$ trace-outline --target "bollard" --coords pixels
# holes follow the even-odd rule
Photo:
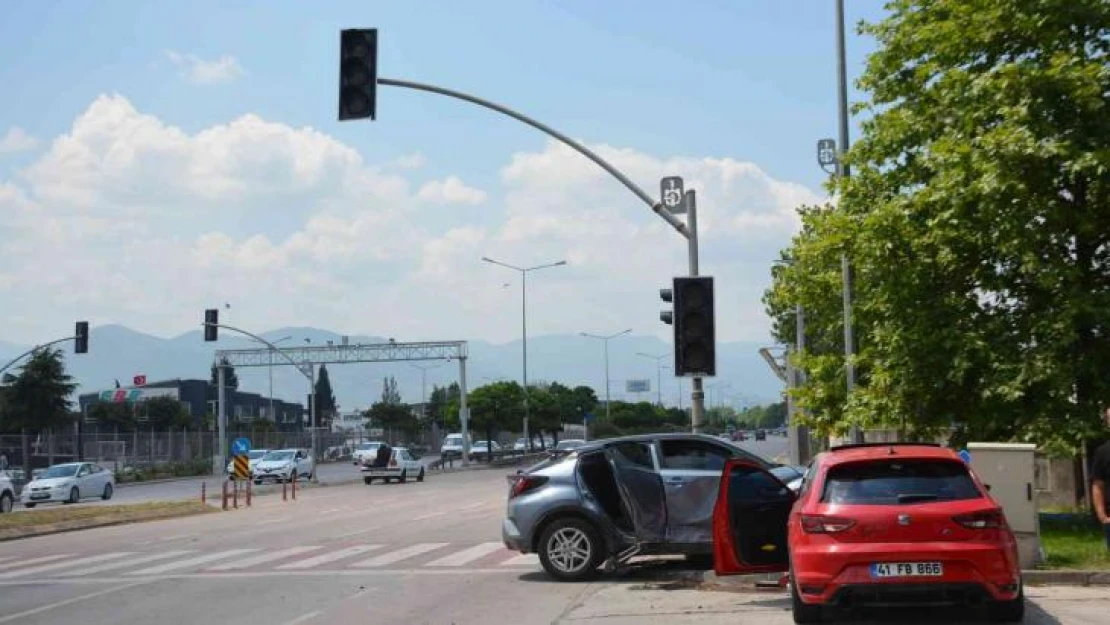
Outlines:
[[[222,487],[222,501],[221,506],[224,511],[228,510],[228,480],[224,480]]]
[[[292,482],[291,490],[292,494],[292,499],[296,501],[297,484],[295,478]]]
[[[245,483],[246,493],[246,506],[251,508],[251,494],[252,496],[251,487],[251,481],[247,480]]]
[[[283,501],[287,501],[288,500],[287,491],[287,482],[283,480],[282,483],[282,493]]]
[[[201,489],[201,496],[200,498],[202,506],[206,504],[206,482],[202,482]]]
[[[238,506],[239,483],[238,479],[234,482],[233,495],[233,505],[234,509],[238,509],[239,505]]]

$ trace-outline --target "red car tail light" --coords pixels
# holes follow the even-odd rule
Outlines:
[[[1004,516],[1001,511],[995,510],[990,511],[954,516],[953,519],[955,522],[965,527],[972,529],[996,529],[1004,527],[1006,524]]]
[[[509,497],[511,499],[527,493],[541,486],[547,482],[548,478],[544,476],[533,476],[519,475],[511,477],[516,478],[512,485]]]
[[[838,533],[848,530],[856,524],[856,520],[839,517],[820,515],[807,515],[803,514],[801,517],[801,524],[803,529],[806,533],[815,534],[823,533],[828,534]]]

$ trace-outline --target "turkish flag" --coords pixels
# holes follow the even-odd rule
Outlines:
[[[147,380],[145,375],[136,375],[133,379],[133,386],[143,386],[146,384]]]

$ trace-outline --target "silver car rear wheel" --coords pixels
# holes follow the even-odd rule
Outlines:
[[[548,574],[561,581],[577,581],[589,578],[596,573],[597,568],[603,558],[603,544],[595,527],[585,520],[576,518],[563,518],[552,522],[543,532],[538,549],[541,563]]]

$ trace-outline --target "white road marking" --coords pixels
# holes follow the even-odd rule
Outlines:
[[[179,534],[177,535],[173,535],[161,537],[157,539],[136,543],[139,546],[160,543],[185,538],[193,538],[199,536],[196,534]]]
[[[299,546],[238,560],[233,562],[212,567],[206,570],[217,571],[243,569],[305,553],[322,548],[318,546]]]
[[[100,573],[106,571],[130,567],[140,565],[149,562],[187,555],[195,552],[190,550],[182,550],[178,551],[171,551],[145,555],[120,561],[111,562],[109,563],[61,573],[60,576],[67,577],[83,576]]]
[[[27,560],[22,560],[5,564],[0,566],[0,570],[16,568],[21,566],[25,566],[48,562],[71,556],[73,554],[62,554],[56,555],[44,556]]]
[[[350,537],[366,533],[380,529],[383,526],[377,525],[379,526],[372,526],[364,529],[335,536],[334,539],[341,539]]]
[[[373,550],[381,548],[383,546],[370,544],[368,545],[359,545],[320,555],[315,557],[300,561],[279,566],[275,568],[282,570],[295,570],[311,568],[361,554]]]
[[[353,564],[352,567],[357,568],[385,566],[391,564],[429,552],[446,546],[450,543],[419,543],[401,549],[390,552]]]
[[[539,564],[539,558],[537,554],[520,554],[501,563],[500,566],[507,567],[520,567],[527,566],[532,567]]]
[[[334,508],[330,509],[324,510],[318,513],[321,516],[330,514],[343,511],[345,509],[343,508]]]
[[[286,521],[291,517],[285,516],[287,517],[282,517],[260,521],[253,524],[257,526],[261,526],[279,523]]]
[[[419,516],[414,518],[413,521],[418,521],[425,520],[442,516],[448,513],[444,511],[442,511]]]
[[[3,556],[5,557],[0,557],[0,562],[2,562],[13,559],[16,557],[14,556]]]
[[[292,620],[286,622],[282,625],[298,625],[302,623],[306,622],[314,618],[322,613],[322,610],[317,610],[305,614]]]
[[[488,504],[482,503],[477,503],[479,504],[474,504],[456,509],[456,512],[462,512],[474,510],[480,508],[484,507]]]
[[[8,579],[18,577],[22,577],[77,566],[121,558],[126,556],[133,555],[133,552],[115,552],[60,562],[56,562],[28,568],[24,568],[0,574],[0,578]]]
[[[130,588],[150,583],[150,580],[143,580],[97,591],[76,597],[74,597],[21,612],[0,617],[0,623],[4,623],[13,621],[75,603],[82,602],[94,598]]]
[[[132,576],[139,575],[155,575],[199,565],[214,561],[254,552],[258,549],[234,549],[195,557],[184,560],[168,563],[132,572],[128,574]]]
[[[435,567],[451,567],[462,566],[498,551],[505,549],[504,544],[497,542],[489,542],[479,544],[475,546],[441,558],[427,564],[424,566]]]

